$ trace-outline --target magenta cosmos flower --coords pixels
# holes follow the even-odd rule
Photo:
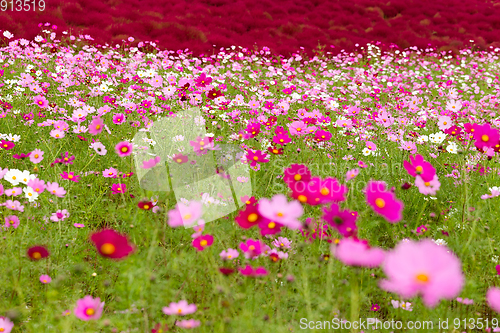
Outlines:
[[[60,176],[64,179],[66,179],[75,182],[79,182],[80,178],[80,176],[79,175],[75,175],[74,172],[70,172],[68,173],[64,171]]]
[[[423,156],[419,155],[414,156],[416,157],[410,156],[411,163],[407,161],[403,162],[404,167],[410,175],[414,177],[419,176],[426,182],[432,181],[436,172],[436,171],[432,164],[424,160]]]
[[[272,221],[283,225],[291,229],[297,229],[301,227],[302,223],[297,219],[303,215],[303,208],[299,201],[295,201],[288,202],[286,196],[282,194],[277,194],[270,200],[264,198],[260,199],[258,209],[261,214],[268,219]]]
[[[100,255],[110,258],[115,259],[119,259],[123,258],[127,256],[134,251],[134,247],[129,243],[127,237],[111,229],[105,229],[101,231],[92,234],[90,238],[94,244]]]
[[[399,222],[402,218],[403,203],[395,197],[395,195],[391,191],[386,191],[384,182],[370,181],[368,185],[365,193],[367,202],[374,210],[378,214],[384,217],[387,221],[392,223]]]
[[[121,157],[123,157],[131,155],[133,150],[133,144],[129,142],[125,141],[122,141],[115,146],[115,150],[117,154]]]
[[[211,246],[213,243],[213,236],[209,235],[203,235],[194,239],[192,242],[193,247],[195,247],[198,251],[202,251],[206,248]]]
[[[500,288],[496,287],[492,287],[490,288],[489,288],[486,295],[486,299],[489,307],[498,313],[500,313]]]
[[[461,268],[461,262],[454,254],[450,253],[448,247],[438,245],[430,240],[426,239],[418,242],[412,241],[404,241],[399,243],[394,250],[387,252],[382,267],[388,279],[380,281],[380,287],[386,291],[398,293],[402,298],[406,299],[414,297],[419,294],[422,295],[424,304],[428,307],[434,307],[439,303],[440,299],[453,299],[459,295],[464,283],[464,277]]]
[[[240,274],[246,276],[255,277],[264,276],[268,275],[268,271],[263,267],[261,267],[253,268],[252,266],[248,265],[244,268],[239,268]]]
[[[384,261],[384,251],[378,248],[370,248],[367,243],[367,241],[363,241],[351,238],[343,238],[338,245],[332,245],[331,251],[340,261],[346,265],[352,266],[356,266],[373,268],[378,266]]]
[[[74,308],[74,313],[76,317],[84,321],[95,320],[99,319],[101,317],[103,309],[105,303],[100,301],[100,298],[92,298],[89,294],[82,299],[78,300],[77,303],[75,310]]]
[[[493,147],[498,143],[499,139],[499,133],[497,129],[491,128],[490,124],[478,125],[476,124],[472,127],[474,128],[473,135],[475,140],[475,145],[478,150],[483,150],[483,147]]]
[[[164,307],[162,308],[162,312],[167,315],[180,315],[182,316],[194,313],[196,312],[197,308],[195,304],[189,304],[186,300],[182,300],[177,303],[174,302],[170,303],[168,307]]]
[[[115,194],[121,193],[125,193],[127,190],[126,185],[124,184],[113,184],[111,188],[111,191]]]

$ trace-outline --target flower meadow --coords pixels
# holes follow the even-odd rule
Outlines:
[[[301,331],[301,319],[307,318],[307,330],[324,330],[326,321],[354,321],[368,317],[374,322],[422,320],[437,323],[445,318],[459,319],[458,332],[469,331],[470,318],[488,320],[487,332],[496,332],[500,310],[498,225],[500,187],[499,174],[499,49],[462,49],[458,54],[414,47],[384,51],[372,44],[335,55],[322,50],[312,58],[300,51],[287,58],[273,53],[268,48],[254,49],[232,46],[210,56],[195,56],[190,52],[162,50],[153,43],[139,43],[138,47],[97,47],[77,42],[60,42],[55,31],[46,30],[32,41],[7,34],[10,42],[0,50],[0,207],[2,224],[0,239],[0,332],[292,332]],[[172,186],[180,179],[188,179],[196,168],[207,168],[226,188],[209,187],[201,192],[192,185]],[[154,124],[174,120],[203,129],[198,132],[161,136]],[[230,144],[242,150],[230,157],[245,167],[246,174],[219,166],[220,151]],[[141,179],[147,173],[148,181],[162,183],[165,187],[148,187]],[[224,216],[207,220],[207,211],[227,212]],[[190,118],[184,112],[195,107],[202,115]]]

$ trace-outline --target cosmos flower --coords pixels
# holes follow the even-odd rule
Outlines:
[[[399,243],[393,250],[386,253],[386,257],[382,265],[383,270],[387,277],[387,279],[380,281],[380,287],[385,290],[396,293],[406,299],[413,298],[419,294],[422,295],[423,303],[428,307],[435,307],[439,303],[440,299],[453,299],[458,296],[464,285],[465,280],[461,268],[460,260],[445,246],[439,246],[431,240],[425,239],[418,242],[412,241],[404,241]]]
[[[96,320],[100,318],[102,314],[105,302],[101,302],[100,298],[92,298],[89,294],[83,298],[77,301],[74,311],[75,316],[83,321]]]
[[[382,216],[389,222],[394,223],[399,222],[402,218],[403,203],[399,200],[396,197],[391,191],[386,191],[384,182],[370,181],[367,186],[365,194],[367,203],[371,206],[376,213]]]
[[[178,315],[182,316],[194,313],[198,310],[195,304],[188,304],[187,300],[182,300],[177,303],[174,302],[170,303],[168,307],[164,307],[162,308],[162,312],[167,315]]]
[[[129,255],[134,251],[134,247],[129,243],[126,236],[118,233],[114,230],[110,229],[104,229],[104,230],[94,233],[91,235],[90,239],[94,244],[99,254],[105,257],[113,259],[121,259]]]
[[[115,146],[115,152],[119,155],[117,156],[123,157],[131,155],[133,151],[133,144],[127,141],[122,141]]]
[[[379,266],[384,260],[384,251],[378,248],[370,248],[367,243],[367,241],[363,241],[352,238],[344,238],[337,244],[332,245],[331,250],[334,255],[343,263],[350,266],[356,266],[373,268]]]
[[[45,258],[49,256],[49,253],[45,246],[44,246],[38,245],[40,246],[35,246],[28,248],[27,253],[28,257],[33,260],[39,260]]]
[[[192,246],[196,248],[198,251],[202,251],[206,248],[211,246],[213,243],[213,236],[209,235],[203,235],[196,238],[192,241]]]
[[[263,267],[260,267],[254,268],[250,265],[248,265],[244,268],[239,268],[240,274],[244,276],[255,277],[265,276],[268,275],[268,271]]]

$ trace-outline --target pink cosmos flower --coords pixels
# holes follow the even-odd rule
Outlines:
[[[123,157],[131,155],[133,150],[133,144],[127,141],[122,141],[115,146],[115,150],[118,155],[118,156]]]
[[[448,116],[440,116],[438,119],[438,126],[441,131],[444,131],[448,129],[453,126],[453,124],[452,119]]]
[[[3,140],[1,140],[0,143],[0,148],[7,150],[9,150],[15,147],[15,143],[9,141]]]
[[[347,171],[345,178],[346,182],[347,182],[352,179],[353,179],[358,175],[360,170],[357,168]]]
[[[20,222],[18,217],[14,215],[10,215],[5,217],[5,222],[4,227],[7,228],[12,227],[16,230],[20,223]]]
[[[16,196],[22,194],[22,188],[20,187],[15,187],[11,189],[6,189],[5,191],[5,195],[10,197],[11,196]]]
[[[365,195],[367,202],[374,210],[378,214],[384,217],[387,221],[392,223],[399,222],[402,218],[402,211],[404,206],[402,201],[396,199],[395,195],[390,191],[386,191],[385,184],[384,182],[374,181],[370,181],[367,186]]]
[[[237,250],[230,248],[228,250],[224,250],[218,255],[220,256],[222,260],[231,260],[236,258],[239,256],[239,252]]]
[[[278,248],[283,248],[290,249],[291,247],[291,242],[293,242],[289,240],[285,237],[279,237],[273,241],[273,245]]]
[[[35,104],[41,108],[43,109],[47,107],[49,104],[48,100],[44,97],[39,95],[34,97],[34,104]]]
[[[248,265],[244,268],[239,268],[240,274],[244,276],[256,277],[269,275],[268,274],[268,272],[264,267],[260,267],[254,268],[252,266]]]
[[[109,169],[105,169],[102,173],[103,177],[108,178],[116,178],[118,174],[118,170],[114,168],[107,168]]]
[[[113,123],[119,125],[125,122],[126,118],[126,116],[122,113],[118,113],[113,115]]]
[[[367,267],[371,268],[379,266],[383,262],[385,254],[384,251],[378,248],[370,248],[367,243],[367,241],[363,241],[352,238],[343,238],[338,245],[332,245],[331,250],[334,255],[345,265]]]
[[[425,239],[419,242],[411,241],[400,242],[394,250],[387,252],[382,267],[388,279],[380,281],[380,287],[385,290],[390,292],[394,292],[406,299],[415,297],[417,294],[421,294],[423,298],[423,303],[428,307],[434,307],[439,303],[440,299],[452,299],[458,296],[463,286],[465,280],[461,268],[460,260],[453,254],[449,250],[446,246],[441,246],[436,244],[431,240]]]
[[[14,322],[13,324],[9,319],[4,317],[0,317],[0,328],[2,333],[10,333],[12,330],[14,326]]]
[[[80,223],[74,223],[73,225],[78,228],[82,228],[86,226],[85,225]]]
[[[61,130],[55,129],[54,129],[50,132],[50,136],[57,139],[60,139],[65,137],[65,132]]]
[[[160,155],[146,161],[143,161],[143,163],[141,166],[141,168],[145,169],[149,169],[154,167],[158,164],[160,163],[161,159]]]
[[[41,275],[39,279],[42,284],[47,284],[51,282],[52,280],[50,276],[48,275]]]
[[[330,208],[324,207],[323,210],[323,220],[329,224],[332,228],[336,229],[339,233],[345,237],[349,237],[355,235],[357,231],[356,221],[358,214],[357,212],[353,212],[349,210],[341,210],[338,204],[332,202]]]
[[[24,212],[24,206],[22,206],[20,202],[16,200],[12,201],[13,200],[7,200],[3,205],[7,208],[12,210],[16,210],[22,212]]]
[[[45,182],[44,180],[40,180],[36,178],[34,179],[30,179],[27,184],[27,186],[31,187],[33,190],[34,191],[39,194],[43,192],[45,192],[44,191],[46,187]]]
[[[111,188],[111,191],[115,194],[121,193],[125,193],[127,190],[126,185],[124,184],[113,184]]]
[[[371,151],[376,151],[377,149],[377,148],[376,144],[371,141],[367,141],[366,143],[366,147]]]
[[[203,251],[206,247],[210,247],[213,243],[213,236],[209,235],[203,235],[196,238],[192,241],[192,246],[196,248],[199,251]]]
[[[281,224],[291,229],[297,229],[301,227],[302,223],[297,219],[303,215],[303,208],[299,201],[293,200],[295,201],[288,202],[286,196],[282,194],[277,194],[270,200],[264,198],[260,199],[258,209],[259,213],[270,220]]]
[[[103,156],[107,154],[107,150],[105,146],[100,142],[96,141],[98,142],[93,142],[89,147],[94,150],[97,154]]]
[[[89,294],[82,299],[78,300],[77,303],[75,310],[74,308],[74,313],[76,317],[84,321],[95,320],[99,319],[101,317],[103,309],[105,303],[100,301],[100,298],[92,298]]]
[[[99,117],[97,117],[93,119],[89,126],[88,130],[90,134],[95,135],[101,133],[104,128],[104,124],[101,118]]]
[[[244,252],[245,258],[249,259],[250,258],[255,258],[259,256],[263,253],[264,246],[265,244],[259,240],[258,240],[249,239],[244,242],[240,243],[239,248]]]
[[[433,180],[426,182],[419,176],[417,174],[415,181],[415,186],[417,186],[419,190],[419,192],[425,195],[436,195],[436,194],[439,189],[441,184],[438,179],[438,175],[434,175],[434,176]]]
[[[63,221],[67,218],[68,218],[70,214],[69,215],[68,211],[65,209],[61,210],[57,210],[57,212],[52,214],[52,215],[50,218],[51,221],[56,222]]]
[[[193,201],[186,205],[181,202],[177,203],[176,207],[168,212],[168,223],[170,227],[189,226],[195,223],[202,215],[202,210],[203,204],[197,201]]]
[[[200,322],[199,320],[191,319],[187,320],[176,321],[176,326],[187,329],[190,328],[194,328],[199,327],[201,323]]]
[[[196,312],[197,308],[195,304],[189,304],[186,300],[182,300],[177,303],[174,302],[170,303],[168,307],[164,307],[162,308],[162,312],[167,315],[180,315],[182,316],[194,313]]]
[[[308,134],[307,130],[307,126],[304,122],[300,121],[295,121],[288,125],[290,132],[290,134],[296,136],[300,136]]]
[[[29,157],[31,162],[35,164],[37,164],[41,162],[44,158],[43,156],[44,152],[43,151],[39,149],[36,149],[31,152]]]
[[[500,313],[500,288],[496,287],[490,287],[487,292],[486,295],[486,299],[489,307],[495,311],[495,312]]]
[[[65,197],[63,196],[67,193],[66,192],[63,187],[59,186],[60,185],[56,182],[51,182],[53,183],[48,182],[46,188],[48,192],[59,197]]]

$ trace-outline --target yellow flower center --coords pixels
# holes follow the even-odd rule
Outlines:
[[[114,253],[116,249],[114,245],[110,243],[106,243],[102,245],[100,249],[102,253],[106,255],[110,255]]]
[[[176,161],[179,163],[182,162],[182,159],[178,158]]]
[[[145,210],[148,210],[149,209],[149,205],[145,205],[143,206]]]
[[[422,166],[417,166],[415,169],[417,174],[421,174],[423,171],[423,170]]]
[[[385,206],[385,201],[381,198],[377,198],[375,201],[375,205],[379,208],[384,208]]]
[[[250,213],[247,219],[247,220],[252,223],[255,222],[258,218],[258,214],[254,213]]]
[[[426,283],[430,280],[429,279],[428,275],[421,273],[416,276],[417,281],[421,283]]]
[[[307,202],[307,197],[304,195],[299,195],[298,198],[299,201],[303,203],[306,202]]]
[[[37,154],[35,154],[34,157],[37,158],[40,156]]]
[[[185,214],[183,218],[184,220],[188,220],[191,219],[192,215],[190,214]]]
[[[481,139],[482,139],[483,142],[488,142],[489,140],[489,139],[488,135],[482,135]]]
[[[300,181],[302,178],[300,174],[296,174],[294,177],[295,182],[296,181]]]
[[[274,149],[273,152],[274,154],[278,154],[280,152],[278,150]]]
[[[87,308],[85,312],[87,316],[91,316],[94,315],[95,311],[93,308]]]
[[[208,242],[206,240],[202,240],[201,242],[200,240],[200,245],[203,247],[207,246]]]
[[[126,152],[128,151],[128,147],[123,147],[122,146],[121,151],[125,153]]]
[[[32,255],[33,258],[35,259],[39,259],[41,258],[41,254],[38,252],[34,252]]]
[[[326,188],[322,188],[320,191],[321,194],[325,196],[329,194],[331,192]]]
[[[12,179],[15,180],[16,180],[16,176],[12,176]]]
[[[73,178],[73,175],[68,175],[68,178],[71,179]]]
[[[283,213],[279,212],[275,214],[279,217],[283,217]]]
[[[254,249],[255,251],[255,246],[251,245],[250,247],[249,245],[249,250],[253,251]]]
[[[275,228],[276,224],[274,222],[270,222],[268,225],[268,228],[271,229]]]
[[[182,309],[178,309],[178,312],[179,314],[182,313]]]
[[[426,186],[430,186],[430,182],[425,182],[424,185]]]
[[[99,130],[101,127],[101,125],[97,125],[96,128],[96,130]]]
[[[258,159],[257,155],[256,157],[255,155],[253,158],[254,161],[257,161]]]

